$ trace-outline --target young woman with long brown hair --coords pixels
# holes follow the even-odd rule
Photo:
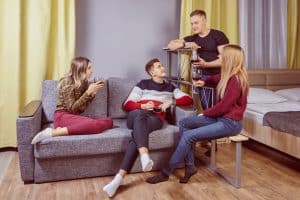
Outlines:
[[[246,70],[244,64],[244,54],[242,49],[240,46],[231,44],[225,46],[221,55],[221,74],[212,76],[205,80],[194,81],[193,84],[198,87],[202,87],[205,85],[217,85],[217,104],[211,108],[206,109],[203,113],[198,116],[187,117],[179,122],[181,138],[180,141],[167,166],[157,175],[148,179],[147,182],[153,184],[169,180],[170,175],[179,164],[184,161],[185,163],[185,176],[179,180],[182,183],[187,183],[190,177],[197,172],[194,162],[194,155],[192,147],[194,142],[209,139],[215,139],[235,135],[241,132],[243,115],[246,108],[249,85]]]
[[[94,134],[102,132],[107,129],[112,128],[113,123],[111,118],[97,118],[95,119],[79,115],[81,114],[91,102],[94,98],[97,91],[101,89],[105,84],[102,80],[95,83],[88,84],[88,80],[92,75],[93,71],[92,68],[92,64],[88,58],[82,57],[76,57],[72,60],[69,73],[67,75],[60,79],[58,86],[58,97],[56,106],[56,110],[54,114],[54,129],[50,128],[47,128],[37,134],[32,141],[32,145],[44,139],[53,137],[58,136],[66,135],[87,134]]]

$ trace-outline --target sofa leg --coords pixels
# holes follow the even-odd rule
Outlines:
[[[32,181],[24,181],[24,185],[29,184],[33,184],[34,183],[33,179]]]

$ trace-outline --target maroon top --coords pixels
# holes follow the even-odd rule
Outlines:
[[[225,90],[224,96],[221,100],[220,98],[217,103],[213,107],[206,109],[203,113],[204,116],[216,118],[219,117],[226,117],[238,121],[243,119],[243,115],[246,108],[247,102],[247,95],[243,95],[241,86],[236,76],[234,74],[228,81],[227,86]],[[217,85],[220,80],[220,75],[213,75],[215,76],[210,76],[205,82],[206,85]]]

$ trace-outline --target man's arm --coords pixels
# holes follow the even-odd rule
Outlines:
[[[193,65],[203,67],[212,67],[221,66],[221,60],[219,56],[218,55],[218,59],[208,62],[207,62],[204,60],[200,58],[199,61],[200,62],[194,62]],[[223,49],[225,45],[221,45],[217,46],[217,48],[219,55],[220,55],[223,50]]]
[[[185,41],[184,39],[174,39],[176,40],[171,40],[168,45],[168,48],[173,51],[174,50],[176,50],[180,48],[189,48],[193,49],[202,48],[199,45],[194,42]]]
[[[176,40],[171,40],[168,45],[168,48],[173,51],[174,50],[181,48],[183,48],[185,45],[185,41],[182,39],[174,39]]]
[[[175,100],[175,104],[180,106],[191,105],[193,103],[193,99],[187,94],[183,92],[178,88],[176,88],[173,92],[173,96]]]

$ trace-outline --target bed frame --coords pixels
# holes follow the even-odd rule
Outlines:
[[[264,144],[285,153],[297,158],[300,159],[300,138],[288,133],[284,132],[278,131],[267,126],[262,125],[257,123],[253,120],[245,117],[243,121],[244,130],[242,134],[254,140]],[[259,87],[274,90],[282,89],[287,88],[291,88],[300,87],[300,70],[285,70],[281,69],[275,70],[263,70],[248,70],[249,81],[251,87]]]

